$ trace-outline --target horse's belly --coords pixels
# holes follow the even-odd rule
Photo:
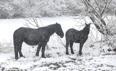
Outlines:
[[[77,43],[80,43],[80,40],[79,39],[74,41]]]
[[[85,37],[81,37],[83,38],[76,39],[75,42],[78,43],[84,42],[88,39]]]
[[[29,41],[23,41],[29,45],[36,45],[40,42],[36,41],[31,41],[27,40]]]
[[[25,42],[30,45],[37,45],[41,39],[41,37],[36,35],[37,34],[26,34],[24,39],[24,43]]]

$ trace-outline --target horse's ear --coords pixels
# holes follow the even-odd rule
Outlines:
[[[56,24],[58,24],[57,21]]]
[[[90,26],[92,23],[89,23]]]
[[[88,25],[86,22],[85,25]]]

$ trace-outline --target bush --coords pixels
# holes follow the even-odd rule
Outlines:
[[[9,13],[6,11],[2,9],[0,9],[0,19],[8,18],[9,17]]]

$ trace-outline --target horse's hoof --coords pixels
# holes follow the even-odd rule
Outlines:
[[[19,59],[14,59],[17,60]]]
[[[66,52],[66,55],[68,55],[70,54]]]
[[[15,57],[15,60],[18,60],[18,57]]]
[[[42,58],[47,58],[44,56],[42,56]]]
[[[70,54],[65,54],[68,55]]]
[[[36,56],[39,56],[39,54],[36,54]]]
[[[73,54],[74,54],[74,52],[70,52]]]
[[[26,57],[24,56],[19,56],[24,58]]]
[[[79,56],[83,55],[81,54],[83,53],[79,53]]]

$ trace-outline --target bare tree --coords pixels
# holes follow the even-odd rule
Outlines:
[[[116,34],[116,33],[113,33],[111,29],[110,27],[109,29],[109,24],[110,24],[112,23],[107,23],[105,19],[104,21],[104,16],[108,17],[107,16],[106,13],[109,12],[110,7],[112,0],[82,0],[83,3],[85,7],[85,15],[89,16],[93,23],[96,27],[99,32],[103,35],[105,39],[103,40],[102,38],[102,42],[105,42],[105,44],[109,44],[107,45],[112,47],[114,44],[115,46],[114,41],[115,37],[114,37]],[[102,47],[104,45],[103,43]]]
[[[111,35],[110,31],[107,29],[107,25],[103,18],[103,14],[104,15],[112,0],[82,0],[84,4],[86,7],[86,13],[90,18],[98,30],[100,32],[104,35]]]
[[[31,25],[37,28],[39,28],[39,24],[37,20],[37,18],[31,18],[29,19],[24,19],[28,22],[25,24],[27,27],[31,27],[28,25]]]

